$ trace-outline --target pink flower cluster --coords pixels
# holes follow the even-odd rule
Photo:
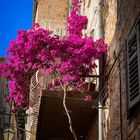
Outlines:
[[[81,1],[77,0],[75,0],[73,3],[73,10],[72,10],[68,19],[68,32],[70,37],[79,38],[77,37],[81,38],[83,36],[82,31],[82,30],[87,28],[87,26],[88,20],[86,16],[79,15],[78,13],[80,10],[80,5],[79,5]]]
[[[79,1],[77,0],[73,4],[74,7],[68,19],[68,36],[63,38],[53,35],[50,31],[40,28],[38,24],[35,24],[29,31],[23,30],[18,31],[17,38],[11,42],[9,48],[7,52],[8,54],[6,63],[0,65],[0,73],[6,78],[11,81],[9,85],[10,90],[10,94],[7,98],[7,100],[13,100],[15,103],[15,108],[25,107],[24,108],[28,107],[29,93],[29,88],[31,76],[39,69],[42,68],[46,71],[46,74],[58,75],[60,79],[56,81],[54,82],[58,85],[60,84],[60,80],[63,84],[72,85],[76,88],[80,87],[80,86],[84,81],[82,75],[86,75],[93,70],[96,66],[94,62],[99,58],[102,53],[107,51],[107,44],[104,43],[103,39],[97,40],[98,41],[93,41],[92,37],[83,37],[82,32],[83,29],[86,29],[87,21],[88,23],[87,17],[78,14],[79,6]]]

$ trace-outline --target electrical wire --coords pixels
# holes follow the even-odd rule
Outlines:
[[[105,83],[103,87],[99,96],[96,101],[93,105],[92,108],[94,108],[92,109],[97,108],[99,99],[101,102],[106,98],[106,97],[104,93],[105,87],[106,89],[106,84],[111,73],[118,59],[123,51],[123,50],[125,46],[126,45],[123,45],[120,50],[112,65],[111,68],[110,68],[108,73],[105,78],[104,83]]]
[[[24,129],[14,125],[15,124],[10,124],[10,123],[8,124],[12,127],[14,127],[25,132],[32,133],[30,134],[36,135],[34,132]]]

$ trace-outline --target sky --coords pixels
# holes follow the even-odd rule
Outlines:
[[[0,0],[0,56],[4,56],[6,55],[6,51],[8,47],[11,40],[15,39],[17,35],[17,31],[20,29],[24,29],[28,30],[32,25],[33,5],[33,0]]]

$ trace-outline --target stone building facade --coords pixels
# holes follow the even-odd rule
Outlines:
[[[9,94],[8,85],[7,79],[6,81],[0,74],[0,130],[2,131],[6,130],[9,126],[7,124],[9,123],[10,119],[11,118],[7,115],[6,114],[10,113],[10,105],[7,103],[5,101],[6,96]],[[0,63],[2,63],[6,61],[4,57],[0,57]]]
[[[8,83],[8,81],[1,76],[3,75],[0,75],[0,139],[3,140],[7,138],[8,132],[10,129],[10,125],[9,125],[11,117],[9,114],[10,114],[11,108],[11,104],[6,102],[5,100],[6,96],[10,95],[9,94]],[[0,64],[5,62],[6,61],[4,57],[0,57]],[[10,137],[10,132],[9,135]]]
[[[103,14],[104,20],[103,25],[104,23],[104,34],[105,42],[109,44],[108,52],[107,52],[105,72],[104,79],[104,85],[105,93],[100,97],[104,104],[104,117],[103,121],[104,137],[105,140],[140,140],[140,109],[139,105],[140,97],[140,87],[139,83],[140,79],[140,50],[140,46],[139,42],[140,40],[139,36],[140,32],[140,1],[136,0],[131,1],[127,0],[108,0],[103,2],[102,11],[100,11],[100,14]],[[90,27],[88,24],[88,34],[91,29],[95,29],[94,33],[95,38],[96,40],[96,24],[98,21],[96,18],[96,14],[93,14],[93,11],[98,7],[99,1],[89,0],[84,0],[84,14],[88,16]],[[94,126],[92,130],[91,130],[87,139],[90,140],[95,140],[95,136],[94,132],[95,130]],[[91,24],[91,20],[93,24]]]
[[[34,15],[33,19],[35,23],[39,23],[41,27],[54,31],[55,34],[60,35],[66,35],[67,21],[68,11],[69,11],[68,7],[69,1],[67,0],[35,0],[34,5]]]
[[[99,0],[83,0],[81,10],[81,14],[87,16],[89,20],[88,29],[84,33],[87,35],[92,35],[96,41],[98,38],[98,15],[102,14],[104,18],[103,25],[105,42],[109,44],[109,46],[106,58],[106,63],[104,79],[104,84],[103,88],[105,89],[103,95],[99,98],[104,102],[103,113],[103,120],[104,140],[140,140],[140,109],[139,105],[140,97],[140,49],[140,0],[109,0],[103,1],[102,10],[98,11]],[[34,12],[34,21],[39,22],[42,27],[54,30],[55,33],[59,35],[65,35],[67,26],[66,20],[68,15],[68,0],[37,0],[35,5]],[[96,117],[96,122],[94,121],[88,134],[86,140],[98,140],[98,128],[97,130],[98,122],[98,113]],[[93,110],[98,106],[98,100],[94,106],[93,104]],[[134,54],[137,49],[136,58],[137,59],[133,60],[135,58]],[[131,66],[133,65],[132,70],[131,74]],[[136,72],[137,76],[134,76]],[[128,54],[132,52],[133,54]],[[131,59],[134,61],[131,62]]]
[[[140,1],[136,0],[131,1],[127,0],[108,0],[105,4],[106,8],[105,15],[105,41],[109,44],[108,59],[108,66],[107,70],[110,74],[106,83],[107,92],[106,93],[107,97],[105,101],[105,104],[108,109],[104,110],[105,133],[105,138],[108,140],[114,139],[115,140],[140,140],[140,107],[139,109],[140,94],[139,83],[137,86],[136,83],[140,81],[139,64],[140,59],[139,56],[140,53],[139,48],[140,48],[139,43],[140,38],[139,37],[139,33],[140,29],[139,27],[140,23],[139,18],[140,20]],[[137,49],[137,54],[138,58],[136,63],[134,57],[131,62],[130,50],[135,49],[133,48]],[[135,64],[134,68],[132,67],[133,63]],[[134,75],[138,73],[137,77]],[[113,63],[115,65],[112,67]],[[132,72],[134,70],[135,74]],[[136,95],[137,91],[139,93]],[[133,105],[132,107],[131,102]]]

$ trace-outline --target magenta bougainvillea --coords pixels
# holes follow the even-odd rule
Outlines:
[[[8,53],[7,58],[7,62],[0,65],[0,73],[6,78],[10,81],[9,87],[10,89],[10,94],[7,98],[7,100],[13,100],[15,104],[15,108],[25,107],[24,108],[28,107],[29,91],[30,80],[32,75],[39,69],[43,68],[46,72],[46,74],[53,74],[59,77],[59,79],[56,78],[55,83],[59,85],[60,81],[64,84],[71,85],[76,88],[80,87],[84,81],[82,75],[86,75],[92,71],[96,67],[95,62],[99,58],[102,53],[107,51],[107,44],[104,43],[103,39],[93,41],[93,38],[91,36],[85,37],[83,36],[82,31],[86,28],[88,21],[87,17],[79,15],[80,4],[79,0],[75,0],[73,4],[73,8],[68,19],[68,35],[64,37],[60,37],[55,35],[50,31],[42,28],[36,23],[29,31],[23,30],[18,31],[17,39],[11,41],[9,48],[7,52]]]

